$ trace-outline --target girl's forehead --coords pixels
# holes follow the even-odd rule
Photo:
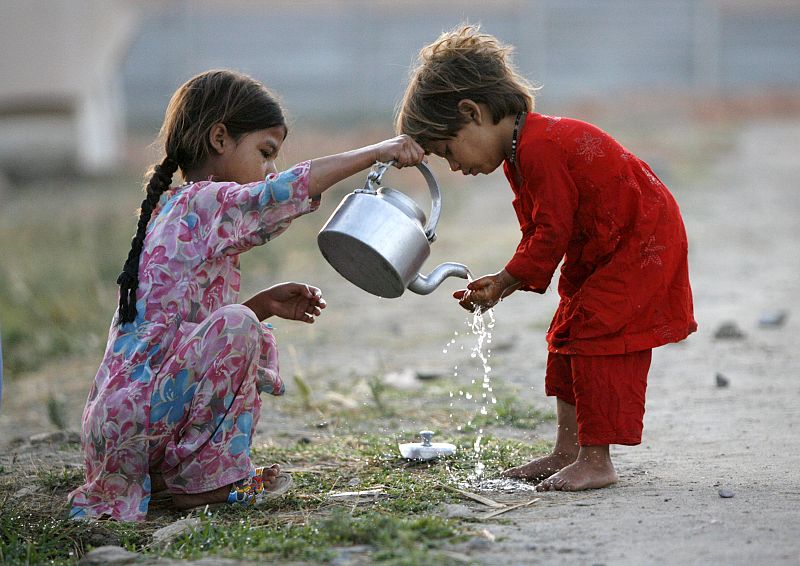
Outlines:
[[[280,146],[286,137],[287,131],[286,126],[281,125],[280,125],[265,129],[252,132],[251,134],[257,143],[266,143],[271,145]]]

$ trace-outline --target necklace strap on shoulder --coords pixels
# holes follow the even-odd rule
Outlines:
[[[524,111],[519,111],[516,116],[514,126],[512,137],[511,148],[511,154],[509,158],[509,163],[513,164],[516,162],[517,144],[518,144],[519,128],[523,112]]]

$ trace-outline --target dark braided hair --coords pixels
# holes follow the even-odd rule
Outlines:
[[[223,124],[228,134],[237,142],[244,134],[281,125],[288,132],[282,110],[274,95],[262,84],[249,76],[231,70],[214,70],[197,75],[182,85],[170,100],[157,142],[163,142],[165,158],[153,167],[145,187],[146,195],[141,205],[136,233],[131,242],[131,249],[116,283],[120,286],[119,309],[119,324],[133,322],[136,317],[136,294],[139,283],[139,261],[148,224],[162,194],[169,188],[175,173],[180,169],[184,180],[190,171],[202,166],[212,154],[210,132],[216,124]]]
[[[147,225],[162,193],[169,188],[173,176],[178,168],[178,164],[175,160],[168,156],[159,164],[155,166],[146,188],[146,196],[141,204],[137,230],[131,242],[131,248],[121,273],[117,279],[117,283],[120,287],[119,306],[119,319],[121,324],[134,321],[137,313],[135,303],[139,280],[138,275],[139,260],[143,245]]]

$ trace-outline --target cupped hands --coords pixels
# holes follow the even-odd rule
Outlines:
[[[260,292],[244,303],[256,314],[260,321],[273,316],[277,316],[284,319],[313,323],[327,305],[320,289],[304,283],[288,282],[274,285]]]
[[[466,289],[462,289],[453,293],[453,297],[458,300],[461,307],[471,312],[478,310],[485,311],[493,307],[501,300],[512,293],[521,286],[521,282],[503,269],[501,272],[481,277],[469,283]]]

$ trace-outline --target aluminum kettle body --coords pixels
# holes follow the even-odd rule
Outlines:
[[[445,263],[438,266],[427,276],[419,274],[419,270],[430,254],[430,243],[436,239],[435,232],[441,208],[441,195],[434,176],[423,162],[416,166],[426,179],[432,198],[431,218],[424,228],[425,216],[413,200],[400,191],[386,187],[375,189],[390,164],[379,164],[369,175],[365,187],[346,195],[319,233],[317,240],[322,254],[335,270],[349,281],[371,294],[388,298],[400,297],[407,288],[418,294],[428,294],[437,288],[446,277],[453,276],[467,279],[469,271],[466,266],[456,263]]]

